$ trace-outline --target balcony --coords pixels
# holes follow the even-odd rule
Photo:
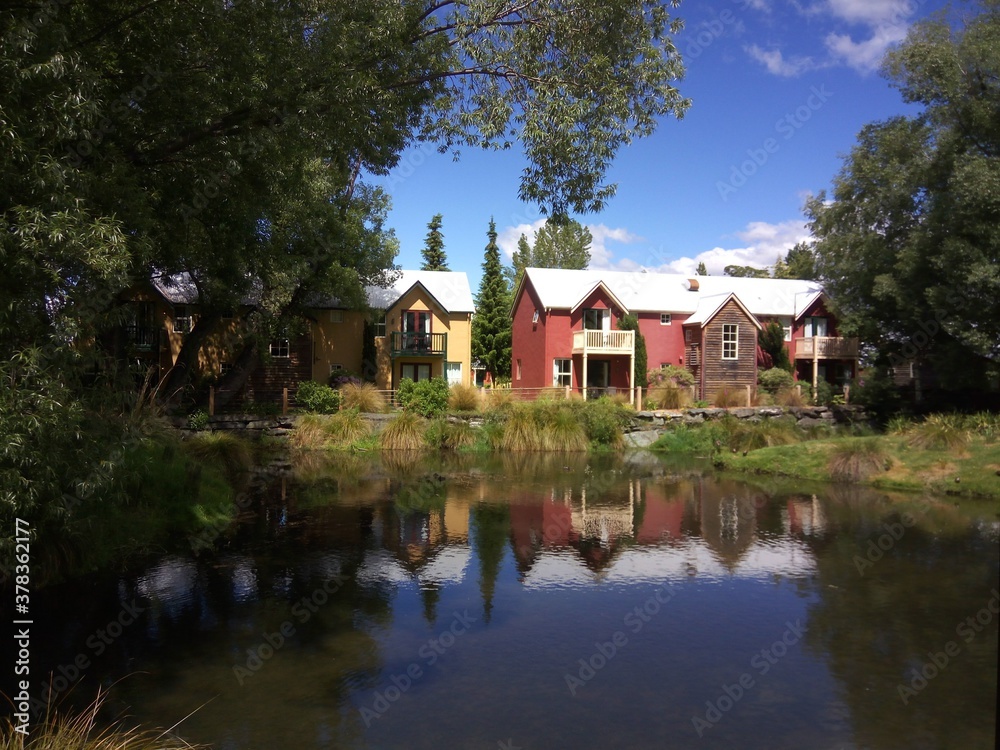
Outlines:
[[[857,338],[828,337],[810,337],[806,338],[796,339],[795,346],[795,359],[817,360],[828,359],[857,359],[859,355],[859,342]]]
[[[633,355],[634,351],[634,331],[581,330],[573,332],[573,342],[572,353],[588,354]]]
[[[158,350],[159,340],[159,329],[154,327],[129,325],[124,327],[126,344],[137,351],[149,352]]]
[[[392,358],[403,357],[445,356],[447,351],[447,333],[429,333],[391,332],[390,350]]]

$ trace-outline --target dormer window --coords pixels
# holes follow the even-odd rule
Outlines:
[[[540,315],[538,309],[535,309],[533,313],[532,323],[537,324],[539,320]]]

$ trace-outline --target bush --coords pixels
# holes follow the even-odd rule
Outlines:
[[[833,403],[834,397],[833,387],[826,380],[819,380],[815,389],[811,388],[811,395],[813,403],[820,405],[829,405]]]
[[[382,448],[388,450],[414,450],[424,448],[427,444],[424,437],[425,423],[413,411],[403,411],[396,418],[389,422],[379,436],[379,441]]]
[[[836,448],[829,461],[828,467],[832,478],[836,480],[857,482],[866,480],[871,474],[887,470],[889,463],[888,455],[878,438],[869,437],[851,440]]]
[[[479,389],[474,386],[466,384],[456,384],[450,388],[448,399],[448,407],[457,411],[477,411],[480,405],[480,396]]]
[[[195,430],[202,430],[208,425],[210,417],[206,411],[202,410],[197,410],[190,415],[188,421],[188,427]]]
[[[794,384],[794,380],[792,374],[783,368],[775,367],[770,369],[760,372],[758,376],[758,383],[764,391],[770,394],[776,394],[780,391],[792,388]]]
[[[449,388],[447,382],[442,378],[430,378],[432,379],[414,383],[407,378],[402,381],[397,392],[397,400],[403,409],[425,417],[432,417],[442,414],[447,410],[449,397]]]
[[[338,370],[330,374],[328,381],[329,385],[335,389],[339,389],[348,384],[358,385],[365,381],[362,377],[352,372],[345,370]]]
[[[372,383],[348,383],[340,390],[343,408],[354,409],[364,413],[382,413],[385,409],[385,402],[382,395]]]
[[[684,387],[689,387],[695,384],[695,376],[691,371],[684,368],[672,365],[668,365],[657,370],[648,371],[648,384],[651,389],[659,385],[672,382],[675,386]]]
[[[609,399],[603,397],[595,401],[582,402],[578,407],[578,413],[588,439],[596,444],[611,447],[620,447],[623,443],[623,430],[629,424],[631,417],[630,411]]]
[[[310,413],[331,414],[339,410],[341,399],[341,394],[329,386],[311,380],[301,382],[298,387],[296,395],[296,401],[301,408]]]

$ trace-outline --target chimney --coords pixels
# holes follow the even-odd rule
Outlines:
[[[700,286],[698,280],[691,278],[693,279],[688,279],[684,282],[684,286],[687,290],[695,292],[699,291]]]

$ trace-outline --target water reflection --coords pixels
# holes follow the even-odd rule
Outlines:
[[[222,747],[493,747],[510,737],[518,747],[859,747],[993,747],[998,626],[994,618],[968,643],[955,633],[962,620],[987,605],[998,574],[996,507],[964,510],[943,499],[901,500],[833,486],[804,494],[798,487],[765,487],[704,475],[699,467],[635,457],[394,457],[373,462],[350,457],[304,463],[266,488],[212,554],[162,558],[136,575],[66,586],[44,594],[44,668],[56,671],[84,652],[92,661],[78,695],[116,680],[111,708],[159,724],[171,724],[196,711],[183,724],[187,737]],[[897,687],[952,639],[961,649],[926,687],[904,704]],[[138,619],[99,655],[89,652],[86,639],[130,601],[142,609]],[[746,673],[754,685],[699,738],[692,720]],[[619,632],[625,644],[577,692],[568,691],[566,677]],[[806,632],[765,675],[753,670],[752,659],[798,621]],[[872,563],[866,551],[887,529],[901,531]],[[657,590],[671,592],[664,606],[643,610]],[[470,624],[444,648],[456,617]]]

